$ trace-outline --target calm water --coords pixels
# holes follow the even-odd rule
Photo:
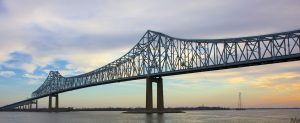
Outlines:
[[[185,113],[169,114],[164,114],[160,115],[156,114],[149,115],[145,114],[126,114],[119,112],[108,112],[104,111],[90,112],[67,112],[55,113],[51,113],[17,112],[0,112],[0,123],[225,123],[286,123],[290,123],[291,118],[294,117],[300,118],[300,110],[247,110],[245,111],[189,111]]]

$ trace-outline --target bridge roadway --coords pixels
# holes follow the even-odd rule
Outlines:
[[[32,93],[31,98],[27,99],[4,106],[0,108],[2,110],[14,110],[31,109],[33,104],[38,105],[37,100],[44,97],[49,97],[49,110],[52,111],[52,97],[56,99],[54,109],[58,109],[58,94],[65,92],[88,87],[140,79],[146,79],[146,112],[155,112],[153,108],[152,91],[152,83],[157,83],[157,111],[162,112],[164,111],[163,91],[163,76],[167,76],[192,73],[234,68],[268,64],[293,61],[300,59],[300,30],[291,31],[271,34],[238,38],[218,39],[184,39],[172,37],[162,33],[148,30],[134,47],[127,53],[118,59],[102,67],[87,73],[71,77],[64,77],[57,71],[51,71],[42,85]]]

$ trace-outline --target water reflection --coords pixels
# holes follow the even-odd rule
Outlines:
[[[165,123],[165,118],[164,114],[146,114],[146,121],[145,119],[146,122],[144,123]]]
[[[300,110],[294,110],[256,110],[234,111],[191,111],[184,113],[148,114],[128,114],[116,111],[116,112],[109,111],[89,112],[70,112],[52,113],[30,112],[0,112],[0,123],[289,123],[291,120],[291,118],[300,118]]]

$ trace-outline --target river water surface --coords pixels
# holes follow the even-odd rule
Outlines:
[[[35,112],[0,112],[0,123],[290,123],[291,118],[300,118],[300,110],[289,110],[246,110],[238,111],[234,110],[214,111],[186,111],[186,113],[155,114],[131,114],[123,113],[119,111],[96,111],[64,112],[57,113]]]

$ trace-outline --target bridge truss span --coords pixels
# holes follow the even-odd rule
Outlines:
[[[51,71],[42,85],[32,93],[31,98],[1,107],[0,109],[21,109],[25,106],[35,104],[37,109],[37,99],[49,96],[49,109],[52,109],[52,97],[56,97],[56,108],[58,108],[58,94],[68,91],[99,85],[146,78],[147,88],[146,95],[146,109],[150,111],[153,109],[152,98],[152,82],[157,83],[158,91],[158,100],[157,98],[158,109],[164,110],[163,97],[162,77],[166,76],[191,73],[233,68],[251,66],[257,65],[300,60],[300,30],[248,37],[221,39],[184,39],[172,37],[159,32],[148,30],[134,47],[127,53],[118,59],[102,67],[87,73],[70,77],[64,77],[57,71]]]
[[[152,76],[163,76],[180,74],[213,70],[264,64],[294,60],[298,60],[300,56],[300,30],[273,34],[239,38],[221,39],[183,39],[172,37],[162,33],[148,30],[134,47],[126,54],[120,58],[100,68],[82,75],[71,77],[64,77],[60,75],[58,71],[51,71],[43,84],[37,90],[32,93],[32,97],[38,97],[86,87],[95,85],[112,83],[136,79],[140,79]]]

